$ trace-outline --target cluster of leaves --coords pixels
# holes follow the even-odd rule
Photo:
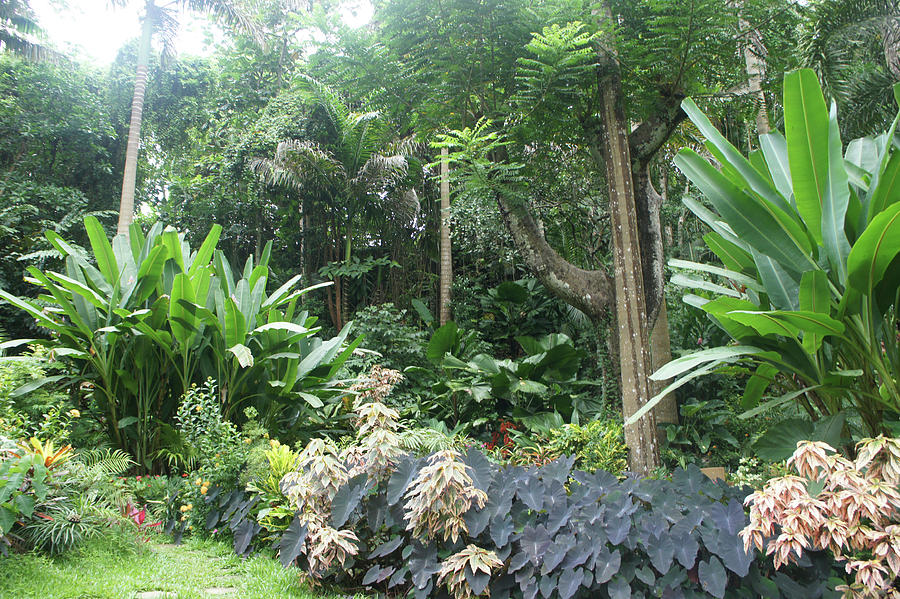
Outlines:
[[[777,132],[760,136],[761,149],[746,158],[722,136],[690,99],[681,105],[709,142],[705,145],[721,165],[721,170],[692,150],[682,149],[675,163],[712,203],[712,209],[695,199],[685,198],[684,203],[713,230],[703,238],[724,266],[679,261],[675,264],[723,282],[681,275],[678,284],[713,293],[715,300],[689,294],[684,300],[704,310],[738,345],[702,351],[676,360],[655,374],[654,378],[680,377],[666,392],[723,364],[742,362],[754,369],[742,402],[749,415],[794,402],[814,420],[822,418],[822,429],[841,429],[849,407],[863,434],[881,434],[885,422],[900,417],[900,388],[897,381],[900,362],[896,326],[900,209],[896,188],[900,157],[895,138],[896,121],[884,135],[851,141],[844,152],[834,104],[829,112],[815,73],[807,69],[786,74],[784,97],[786,137]],[[772,434],[794,430],[798,436],[786,448],[786,459],[798,441],[820,431],[790,420]],[[759,402],[773,382],[788,392],[765,403]]]
[[[56,447],[51,441],[43,442],[33,438],[13,448],[2,448],[0,455],[0,550],[5,554],[9,545],[19,549],[36,548],[56,554],[71,548],[87,538],[98,536],[115,526],[128,526],[122,514],[132,498],[115,477],[133,464],[126,454],[116,451],[89,451],[76,455],[71,446]]]
[[[577,402],[571,392],[583,355],[574,346],[570,338],[562,334],[545,335],[537,338],[523,335],[516,338],[524,357],[517,359],[497,359],[485,353],[474,353],[473,348],[478,346],[478,336],[474,332],[461,330],[455,322],[451,321],[434,331],[426,349],[426,357],[439,369],[410,368],[406,370],[430,382],[430,394],[418,409],[455,425],[462,424],[466,433],[497,418],[546,418],[558,413],[568,420],[575,419],[587,409],[589,417],[591,407]]]
[[[763,489],[748,497],[746,501],[750,506],[750,524],[740,532],[746,548],[755,547],[774,555],[775,568],[799,560],[806,550],[829,550],[838,561],[845,562],[846,572],[855,575],[852,584],[839,587],[846,597],[900,597],[895,582],[900,574],[900,494],[897,490],[900,479],[900,441],[880,436],[874,439],[865,439],[857,445],[857,458],[851,461],[836,453],[832,447],[822,442],[800,442],[788,463],[799,476],[791,474],[769,480]]]
[[[248,402],[256,406],[269,426],[293,425],[302,414],[314,420],[325,400],[338,394],[329,384],[354,347],[344,348],[349,328],[327,342],[318,337],[314,318],[296,310],[297,300],[306,290],[295,289],[300,277],[295,275],[271,295],[267,295],[269,244],[257,264],[249,257],[238,280],[223,253],[215,249],[222,228],[215,225],[198,250],[192,250],[181,234],[158,223],[146,234],[135,224],[128,239],[120,235],[111,244],[97,219],[87,217],[84,224],[93,250],[93,259],[49,230],[46,239],[65,257],[65,274],[30,267],[31,280],[46,293],[41,298],[52,307],[19,298],[0,289],[0,297],[35,318],[38,324],[55,334],[48,343],[58,358],[74,363],[73,374],[48,377],[40,382],[89,382],[94,388],[94,401],[102,412],[110,438],[119,447],[132,453],[141,467],[150,468],[160,436],[159,427],[172,421],[179,399],[194,383],[212,376],[221,386],[220,400],[226,417],[237,418],[239,405]]]
[[[582,426],[575,424],[568,424],[550,431],[548,449],[556,456],[575,456],[575,468],[589,472],[603,470],[619,476],[626,470],[628,452],[624,440],[624,433],[621,423],[613,420],[594,420]]]

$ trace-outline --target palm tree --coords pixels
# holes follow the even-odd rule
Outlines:
[[[0,5],[0,50],[11,52],[33,60],[58,57],[57,53],[46,47],[40,40],[43,32],[37,23],[27,0],[1,0]]]
[[[352,256],[354,236],[360,223],[379,211],[402,217],[411,217],[419,208],[417,194],[408,182],[409,158],[417,146],[413,139],[394,141],[392,129],[386,115],[379,111],[354,111],[334,90],[305,75],[299,75],[299,87],[308,101],[325,115],[325,132],[320,141],[309,139],[302,140],[290,139],[279,142],[273,159],[258,158],[251,161],[251,168],[265,181],[274,185],[283,184],[301,192],[314,190],[324,196],[329,208],[338,220],[343,242],[343,264],[349,264]],[[338,275],[336,279],[333,319],[338,328],[342,328],[347,311],[347,290]],[[301,197],[301,212],[304,203]]]
[[[178,28],[177,10],[183,8],[209,13],[250,34],[257,40],[261,40],[259,28],[233,0],[171,0],[163,5],[158,5],[156,0],[144,0],[144,14],[142,20],[142,34],[138,54],[134,91],[121,198],[117,234],[128,236],[128,229],[133,219],[136,173],[144,97],[148,74],[148,66],[152,36],[157,33],[162,40],[164,57],[173,54],[173,40]],[[129,4],[131,0],[111,0],[112,4],[121,6]]]
[[[825,90],[843,104],[853,108],[848,112],[852,118],[842,122],[842,129],[846,127],[851,136],[868,133],[880,127],[894,115],[892,87],[900,78],[900,0],[819,0],[809,5],[808,24],[800,45],[802,65],[815,69]]]

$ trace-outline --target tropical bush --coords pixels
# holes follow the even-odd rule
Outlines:
[[[789,456],[797,440],[813,438],[838,440],[845,423],[856,433],[877,435],[900,416],[900,357],[896,328],[900,270],[900,204],[897,192],[900,153],[895,140],[897,121],[881,136],[853,140],[843,149],[834,104],[829,113],[814,71],[800,70],[784,76],[785,137],[777,132],[760,136],[760,150],[745,158],[717,130],[690,99],[681,105],[707,140],[706,146],[721,167],[717,168],[691,149],[682,149],[675,162],[712,206],[687,197],[683,203],[713,230],[703,237],[723,266],[674,260],[670,265],[704,274],[707,279],[680,275],[676,282],[714,296],[687,295],[684,300],[704,310],[737,344],[706,350],[677,359],[653,375],[657,378],[680,377],[670,389],[728,363],[741,363],[753,369],[742,402],[750,414],[790,403],[800,406],[816,424],[793,420],[772,428],[771,435],[781,437],[782,458]],[[778,397],[759,404],[767,389],[777,390]]]
[[[303,450],[296,472],[283,478],[282,485],[298,514],[278,542],[282,564],[297,563],[316,579],[388,593],[407,593],[417,597],[536,597],[627,596],[634,593],[657,596],[774,597],[823,596],[830,568],[828,559],[820,554],[786,576],[744,550],[737,533],[748,523],[741,504],[744,494],[738,489],[711,482],[695,466],[674,473],[671,481],[627,478],[622,481],[607,472],[588,473],[572,469],[574,458],[560,459],[538,469],[495,466],[478,451],[443,450],[423,459],[403,454],[397,443],[397,413],[381,405],[359,405],[360,431],[356,444],[341,451],[327,442],[315,440]],[[231,513],[238,513],[242,502],[237,500]]]
[[[550,431],[548,449],[555,457],[574,456],[575,460],[574,465],[577,469],[592,473],[601,470],[619,475],[626,471],[628,451],[624,441],[624,432],[621,423],[613,420],[593,420],[582,426],[575,424],[568,424]]]
[[[770,479],[762,489],[747,498],[746,503],[750,505],[750,524],[740,532],[746,548],[754,547],[773,555],[776,568],[796,562],[809,550],[829,550],[854,578],[851,584],[838,587],[846,597],[898,597],[896,582],[900,573],[900,494],[897,490],[900,479],[900,440],[880,437],[861,441],[857,446],[857,457],[852,462],[836,452],[833,447],[821,442],[801,442],[787,464],[797,473]]]
[[[87,451],[76,455],[71,446],[56,447],[52,441],[43,442],[33,438],[12,449],[4,449],[0,455],[0,551],[6,553],[9,546],[19,549],[38,549],[53,553],[63,552],[90,538],[104,534],[112,527],[127,526],[127,521],[123,516],[132,499],[116,477],[133,464],[127,455],[118,451]]]
[[[344,348],[350,325],[329,341],[318,338],[314,319],[297,310],[297,299],[312,288],[298,290],[299,275],[290,279],[272,294],[267,295],[269,244],[256,265],[250,256],[238,278],[222,253],[215,249],[221,229],[215,225],[198,250],[192,250],[182,234],[156,223],[146,234],[135,224],[128,239],[119,236],[110,243],[97,219],[88,216],[84,221],[94,255],[90,257],[49,230],[44,235],[65,260],[65,274],[29,267],[30,280],[41,288],[40,303],[19,298],[0,289],[0,297],[34,317],[52,335],[49,341],[34,340],[52,347],[56,358],[71,363],[71,371],[36,381],[18,392],[30,391],[43,383],[65,382],[88,384],[93,388],[93,399],[103,416],[109,437],[116,446],[132,453],[141,468],[150,468],[160,447],[161,427],[171,423],[181,397],[194,384],[211,377],[218,382],[223,414],[230,419],[240,417],[240,409],[253,404],[267,425],[289,427],[308,418],[320,424],[330,416],[324,402],[339,394],[330,384],[355,345]]]

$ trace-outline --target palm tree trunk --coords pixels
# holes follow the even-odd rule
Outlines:
[[[148,75],[148,66],[153,25],[152,16],[148,13],[144,18],[142,29],[142,36],[138,54],[135,84],[127,145],[124,175],[121,195],[117,234],[128,237],[128,231],[133,219],[137,161],[140,142],[140,135],[144,97]]]
[[[628,136],[622,104],[622,91],[618,61],[612,39],[598,71],[601,105],[600,109],[604,132],[603,147],[607,176],[613,245],[613,261],[620,364],[621,388],[624,415],[627,419],[650,399],[649,378],[651,367],[636,205]],[[646,476],[660,465],[655,414],[651,410],[641,419],[625,428],[626,445],[629,449],[629,466],[631,470]],[[611,22],[611,11],[605,2],[600,10],[602,16]]]
[[[451,319],[451,311],[450,307],[452,280],[452,252],[450,232],[450,201],[449,178],[448,148],[441,148],[441,164],[440,193],[441,197],[440,236],[440,282],[439,305],[439,322],[442,327]]]

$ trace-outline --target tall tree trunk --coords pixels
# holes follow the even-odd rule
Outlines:
[[[441,210],[440,219],[440,279],[439,302],[439,322],[441,326],[447,323],[451,318],[452,258],[452,254],[450,230],[450,202],[448,148],[441,148],[440,181],[440,206]]]
[[[123,235],[127,238],[130,225],[133,221],[136,174],[144,98],[148,74],[148,67],[153,25],[152,15],[148,12],[145,16],[142,28],[142,35],[138,55],[130,124],[127,144],[125,165],[117,230],[117,235]]]
[[[618,327],[621,391],[625,419],[635,413],[650,399],[649,378],[651,367],[637,213],[628,134],[623,108],[620,74],[614,39],[610,40],[607,55],[603,56],[598,71],[603,139],[602,146],[606,167],[613,246],[613,258],[616,306],[616,319]],[[660,465],[655,413],[650,411],[638,421],[625,428],[626,443],[629,448],[629,469],[647,476]],[[600,14],[611,22],[611,14],[608,5],[604,3]]]
[[[745,38],[742,49],[745,63],[745,68],[748,79],[748,87],[749,91],[758,104],[756,117],[757,135],[770,134],[770,125],[768,117],[765,93],[762,86],[766,70],[766,63],[765,59],[767,52],[759,31],[751,28],[750,24],[741,17],[738,25],[745,34]]]
[[[665,301],[663,301],[656,321],[650,334],[650,344],[652,368],[655,371],[671,361],[671,344],[668,325],[667,310]],[[658,423],[668,423],[677,424],[679,420],[678,406],[674,393],[669,393],[654,409]],[[664,381],[651,381],[651,392],[654,396],[663,390],[672,380]]]

